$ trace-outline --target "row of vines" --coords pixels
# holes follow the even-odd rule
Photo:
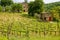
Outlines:
[[[7,15],[3,16],[3,17],[0,15],[0,38],[1,36],[5,36],[7,39],[10,39],[13,40],[12,38],[14,38],[14,39],[17,38],[18,39],[20,38],[21,39],[22,38],[23,39],[23,38],[30,38],[30,37],[60,36],[60,22],[39,22],[34,19],[29,19],[29,18],[27,18],[25,19],[25,17],[23,17],[23,18],[19,15],[16,14],[14,15],[12,14],[10,15],[8,14],[8,16]],[[9,17],[9,18],[8,18]],[[15,38],[14,37],[15,37]],[[17,37],[18,37],[18,38]],[[28,40],[28,39],[27,40]]]

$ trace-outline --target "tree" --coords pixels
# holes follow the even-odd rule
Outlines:
[[[3,9],[1,5],[0,4],[0,13]]]
[[[59,6],[52,8],[50,11],[53,16],[54,20],[59,21],[60,17],[60,6]]]
[[[17,3],[13,4],[12,4],[11,8],[12,6],[12,11],[15,12],[21,12],[23,8],[22,9],[22,4],[15,4]]]
[[[35,0],[35,8],[37,9],[34,9],[38,12],[36,13],[40,13],[44,11],[44,4],[43,0]]]
[[[39,13],[43,12],[44,9],[43,4],[44,6],[43,0],[35,0],[34,2],[30,2],[29,4],[28,13],[29,15],[34,16],[35,13],[41,14]]]
[[[12,4],[14,2],[11,0],[1,0],[1,6],[7,6],[8,4],[8,6]]]
[[[53,8],[59,6],[60,6],[60,2],[56,2],[47,4],[44,5],[45,11],[49,11],[48,12]]]
[[[25,1],[26,4],[27,2],[27,0],[23,0]]]
[[[1,0],[0,1],[0,6],[1,4]]]
[[[11,6],[6,6],[5,9],[6,12],[11,12]]]
[[[28,14],[31,16],[34,16],[34,10],[33,12],[34,8],[34,2],[30,2],[28,6],[29,6],[28,10]]]

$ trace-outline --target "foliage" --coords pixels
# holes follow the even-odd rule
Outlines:
[[[3,9],[1,5],[0,6],[0,11],[1,13]]]
[[[42,12],[43,12],[43,3],[44,5],[43,0],[35,0],[34,2],[30,2],[29,5],[29,7],[28,12],[29,10],[28,14],[32,16],[34,16],[35,13],[39,13],[38,14]]]
[[[4,6],[10,5],[14,3],[13,2],[12,0],[1,0],[1,5]]]
[[[45,4],[45,6],[44,7],[46,12],[51,12],[51,13],[53,16],[54,20],[56,20],[56,21],[60,19],[60,2],[55,2],[53,3]]]
[[[33,12],[34,8],[33,9],[34,5],[34,2],[30,2],[29,4],[28,13],[30,16],[34,16],[34,10]]]
[[[23,0],[25,1],[26,4],[27,2],[27,0]]]
[[[11,6],[6,6],[5,8],[5,12],[11,12]]]
[[[59,6],[52,8],[50,11],[54,18],[54,19],[59,20],[60,18],[60,6]]]
[[[53,8],[59,6],[60,6],[60,2],[56,2],[47,4],[44,5],[45,11],[49,11]]]
[[[44,8],[43,7],[44,5],[43,0],[35,0],[35,8],[37,9],[35,9],[37,13],[39,13],[43,12]]]
[[[11,8],[12,6],[12,11],[15,12],[21,12],[23,8],[22,9],[22,4],[15,4],[17,3],[13,4],[12,4]]]

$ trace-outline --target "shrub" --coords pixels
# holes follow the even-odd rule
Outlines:
[[[44,6],[43,0],[35,0],[34,2],[30,2],[29,4],[28,13],[29,15],[34,16],[35,13],[38,13],[39,14],[45,10],[42,9],[44,9],[43,5]]]
[[[5,8],[5,12],[11,12],[11,6],[6,6]]]
[[[3,9],[1,5],[0,4],[0,13]]]
[[[35,2],[31,2],[27,5],[29,6],[28,10],[28,14],[31,16],[34,16],[34,7],[33,9],[34,5],[33,7],[34,3]]]
[[[53,8],[50,10],[50,11],[53,16],[53,17],[55,21],[59,21],[60,19],[60,6],[58,6]]]
[[[15,4],[17,3],[13,4],[12,4],[11,8],[12,6],[12,11],[15,12],[21,12],[22,10],[22,4]]]
[[[9,5],[13,4],[13,1],[11,0],[1,0],[1,6],[8,6],[6,5],[11,6]]]

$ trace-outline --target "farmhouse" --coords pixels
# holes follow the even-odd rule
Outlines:
[[[23,11],[25,12],[28,12],[28,3],[24,2],[22,3],[23,7]]]
[[[39,16],[39,18],[43,20],[44,21],[53,21],[53,19],[52,15],[48,12],[42,12]],[[23,7],[23,11],[25,12],[28,12],[28,3],[24,2],[22,3]]]
[[[44,21],[52,21],[53,19],[52,15],[50,13],[46,12],[42,12],[40,15],[40,19],[42,19]]]

